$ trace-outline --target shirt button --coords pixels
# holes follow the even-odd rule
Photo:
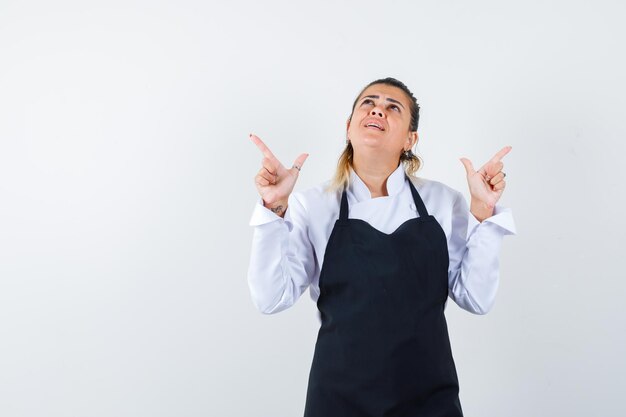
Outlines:
[[[411,203],[410,205],[410,209],[414,211],[416,211],[416,207],[415,204]]]

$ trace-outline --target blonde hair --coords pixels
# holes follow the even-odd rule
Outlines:
[[[343,188],[349,186],[350,170],[353,169],[353,153],[354,151],[351,142],[348,143],[338,160],[337,167],[334,176],[328,185],[326,191],[330,192],[343,190]],[[403,151],[399,157],[399,163],[403,163],[405,172],[410,178],[415,178],[415,174],[423,164],[423,160],[411,151],[408,157]]]

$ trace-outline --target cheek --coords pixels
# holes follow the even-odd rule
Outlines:
[[[409,135],[410,124],[410,120],[407,120],[403,117],[399,115],[394,119],[395,123],[395,128],[399,131],[406,132],[406,137],[410,136]]]

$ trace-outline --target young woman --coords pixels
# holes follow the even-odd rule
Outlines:
[[[421,162],[411,150],[418,140],[419,107],[414,96],[402,82],[391,77],[370,82],[358,95],[347,123],[347,141],[333,179],[306,191],[291,193],[308,154],[301,154],[290,169],[282,165],[260,138],[251,134],[251,139],[263,153],[262,167],[254,179],[260,195],[250,221],[254,232],[248,279],[253,302],[260,311],[267,314],[276,313],[292,306],[307,288],[317,305],[321,322],[309,377],[304,417],[462,416],[457,375],[450,345],[444,311],[449,295],[461,308],[476,314],[486,314],[493,305],[499,278],[499,253],[503,235],[516,233],[511,210],[496,204],[505,188],[502,158],[512,149],[506,146],[476,172],[468,159],[460,158],[467,172],[471,203],[469,208],[461,193],[440,182],[414,176]]]

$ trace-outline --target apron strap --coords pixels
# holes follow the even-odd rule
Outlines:
[[[429,216],[428,212],[419,194],[408,176],[406,177],[409,183],[412,195],[413,195],[413,199],[418,210],[420,217],[425,217]]]
[[[346,223],[348,219],[348,206],[346,189],[344,188],[342,195],[340,209],[340,214],[339,219],[342,223]]]

